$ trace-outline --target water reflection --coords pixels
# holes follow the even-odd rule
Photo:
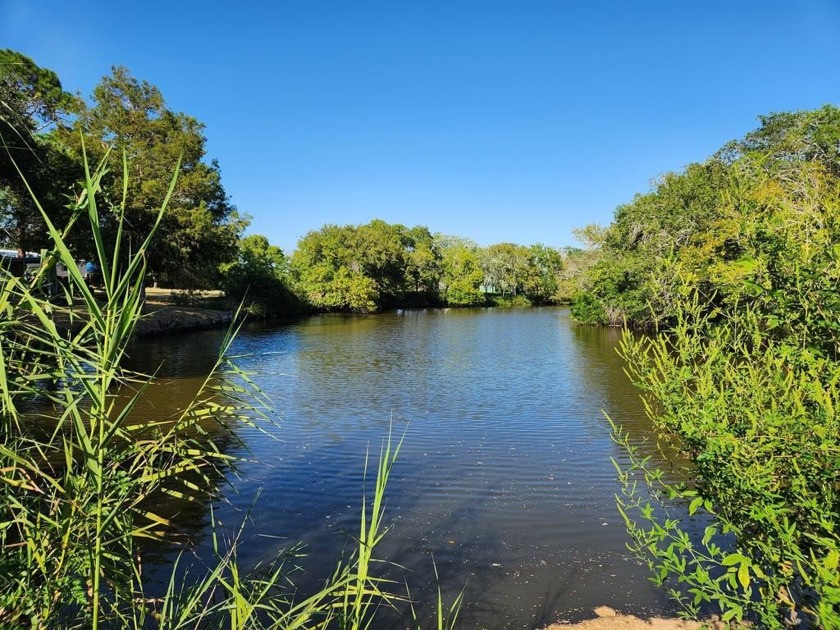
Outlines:
[[[226,503],[215,507],[225,523],[238,523],[261,487],[241,559],[255,565],[298,539],[308,544],[309,558],[303,562],[319,580],[329,573],[350,532],[356,531],[365,453],[369,447],[374,454],[390,425],[407,436],[389,488],[387,517],[394,525],[380,553],[408,569],[413,594],[419,598],[433,591],[431,554],[435,558],[446,597],[454,597],[466,583],[464,627],[530,628],[557,619],[561,611],[568,620],[587,615],[590,608],[605,603],[634,613],[663,612],[663,596],[648,584],[646,572],[625,552],[625,533],[613,501],[618,488],[610,458],[623,456],[611,440],[602,409],[640,438],[650,431],[638,398],[614,349],[618,331],[573,326],[564,308],[423,310],[363,316],[323,315],[273,329],[262,327],[243,331],[233,350],[282,412],[282,426],[271,439],[248,429],[238,434],[253,452]],[[151,362],[164,357],[163,375],[172,380],[168,404],[186,394],[211,353],[212,332],[197,337],[151,342],[136,354]],[[665,464],[652,442],[645,450]]]

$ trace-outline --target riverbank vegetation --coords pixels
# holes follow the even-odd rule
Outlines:
[[[692,486],[672,487],[631,449],[633,469],[620,472],[625,488],[619,502],[637,551],[691,617],[712,607],[725,620],[757,622],[760,627],[779,628],[805,621],[820,628],[840,628],[840,422],[837,415],[840,384],[840,110],[829,106],[819,110],[767,115],[757,130],[726,146],[704,163],[690,165],[683,172],[664,176],[650,192],[617,209],[615,221],[604,230],[594,230],[599,260],[583,275],[572,313],[581,321],[603,324],[625,323],[650,330],[652,336],[625,335],[620,349],[631,378],[641,389],[650,420],[692,462]],[[664,505],[679,496],[706,530],[671,517]],[[626,436],[617,428],[616,439],[627,446]]]
[[[687,282],[704,296],[709,307],[729,312],[751,305],[757,309],[776,338],[802,336],[805,319],[818,317],[818,341],[828,350],[837,343],[839,325],[830,314],[837,311],[836,264],[838,178],[840,174],[840,109],[828,106],[812,111],[773,114],[761,117],[761,126],[741,139],[727,144],[706,161],[660,177],[650,191],[617,208],[614,221],[606,228],[588,228],[590,250],[597,251],[598,261],[580,279],[580,289],[573,305],[577,319],[585,323],[624,324],[646,329],[676,317],[674,266],[682,270],[680,284]]]

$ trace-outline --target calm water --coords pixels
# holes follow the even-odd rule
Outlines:
[[[215,512],[230,527],[242,521],[249,506],[254,505],[242,552],[247,564],[266,560],[296,540],[305,542],[310,555],[302,564],[320,580],[334,567],[334,560],[357,527],[366,449],[375,455],[390,426],[406,438],[389,487],[386,520],[393,524],[379,555],[405,567],[413,595],[420,600],[431,596],[434,557],[446,598],[452,598],[466,585],[462,627],[534,628],[553,621],[591,616],[588,610],[603,603],[636,614],[668,611],[666,601],[646,580],[646,571],[625,552],[626,536],[613,500],[618,488],[610,458],[623,455],[611,441],[602,409],[640,438],[649,432],[636,392],[628,382],[614,349],[618,332],[572,325],[566,308],[423,310],[364,316],[324,315],[281,327],[247,329],[240,334],[233,352],[243,355],[239,362],[273,399],[281,421],[270,437],[249,429],[239,434],[252,453]],[[216,332],[139,343],[133,353],[138,368],[158,367],[166,385],[159,388],[149,404],[167,409],[193,393],[220,340]],[[204,507],[182,515],[200,539],[209,517]],[[405,571],[389,570],[402,581]],[[230,452],[245,452],[232,442]]]

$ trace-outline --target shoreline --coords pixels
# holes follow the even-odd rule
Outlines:
[[[142,317],[137,321],[133,337],[160,336],[228,327],[234,320],[235,310],[229,309],[222,299],[220,291],[210,291],[198,292],[192,296],[187,304],[178,303],[182,300],[179,293],[168,289],[146,288],[146,301],[142,308]],[[77,332],[86,317],[83,313],[80,320],[75,320],[67,309],[56,310],[53,316],[56,327],[67,332]],[[73,308],[84,310],[83,304],[77,304]]]
[[[135,336],[163,335],[220,328],[230,325],[233,320],[233,312],[199,307],[152,304],[146,304],[142,318],[138,321],[135,331]]]

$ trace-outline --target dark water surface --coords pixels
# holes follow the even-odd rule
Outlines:
[[[279,549],[303,540],[310,555],[301,562],[320,581],[334,566],[335,559],[357,528],[366,449],[375,457],[390,425],[406,438],[388,489],[386,521],[394,524],[378,554],[408,569],[389,573],[408,581],[415,599],[432,600],[434,556],[446,600],[466,586],[462,628],[534,628],[553,621],[590,616],[590,608],[603,604],[641,614],[668,612],[665,600],[647,581],[647,572],[625,551],[626,535],[613,498],[619,489],[610,457],[624,458],[610,438],[604,411],[640,439],[650,432],[636,392],[628,382],[614,348],[618,331],[575,326],[563,308],[406,311],[366,316],[323,315],[280,327],[244,329],[235,343],[234,353],[243,355],[239,362],[273,399],[281,421],[270,437],[250,429],[238,432],[252,452],[215,514],[231,528],[241,522],[249,506],[254,505],[240,556],[248,564],[270,559]],[[187,401],[211,363],[222,334],[203,333],[141,342],[132,350],[138,368],[153,369],[163,362],[160,375],[169,384],[156,390],[150,404],[165,407]],[[209,521],[207,509],[184,514],[199,534]]]

